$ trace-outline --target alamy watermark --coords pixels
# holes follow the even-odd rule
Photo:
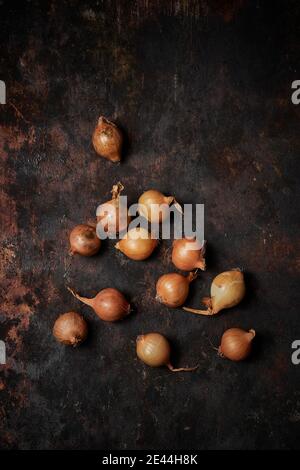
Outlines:
[[[0,365],[2,365],[6,364],[6,346],[4,341],[0,340]]]
[[[294,351],[291,356],[291,360],[294,365],[299,365],[300,363],[300,340],[294,340],[291,346]]]
[[[292,94],[291,99],[291,100],[294,105],[298,105],[300,102],[300,80],[296,80],[292,82],[291,88],[295,90]]]
[[[199,249],[199,243],[204,243],[204,204],[186,204],[182,207],[177,203],[170,206],[166,203],[160,204],[151,204],[151,208],[139,203],[133,204],[128,208],[127,196],[119,196],[117,210],[113,203],[108,203],[98,206],[96,213],[98,222],[97,227],[97,236],[101,239],[116,239],[117,235],[121,238],[125,238],[130,230],[138,228],[145,229],[136,232],[136,238],[148,238],[150,233],[150,238],[155,239],[173,239],[189,238],[196,242],[190,244],[189,249]],[[127,227],[128,216],[133,219],[129,223],[127,228],[118,234],[116,227]]]
[[[6,86],[4,81],[0,80],[0,104],[6,104]]]

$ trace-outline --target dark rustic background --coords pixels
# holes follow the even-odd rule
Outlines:
[[[0,338],[7,342],[8,365],[0,367],[0,448],[41,449],[171,449],[254,449],[299,447],[300,415],[299,367],[291,365],[291,341],[300,338],[299,313],[299,141],[299,108],[291,103],[291,83],[299,76],[299,37],[300,11],[298,0],[276,2],[235,0],[211,1],[36,1],[0,1],[0,78],[7,84],[7,104],[0,106],[1,204],[1,297]],[[121,179],[131,203],[146,189],[155,188],[175,196],[182,203],[205,203],[205,234],[208,241],[208,269],[194,284],[188,305],[200,306],[200,298],[207,293],[214,274],[238,266],[245,269],[248,295],[241,305],[214,318],[199,317],[159,305],[154,300],[155,281],[161,274],[172,270],[167,242],[147,262],[135,263],[114,250],[114,242],[105,242],[99,256],[89,259],[68,256],[68,233],[73,226],[94,216],[97,204],[108,199],[112,184]],[[135,305],[135,314],[119,324],[106,324],[97,319],[89,308],[79,304],[66,290],[67,284],[88,296],[111,285],[124,291]],[[197,373],[173,374],[166,369],[149,369],[135,358],[135,339],[138,334],[155,330],[165,333],[173,343],[175,365],[201,364]],[[91,133],[100,113],[114,119],[124,128],[130,144],[122,164],[117,166],[98,157],[91,146]],[[224,329],[234,326],[257,329],[256,351],[248,362],[236,364],[219,358],[212,346],[217,346]],[[76,350],[57,344],[50,332],[57,315],[71,309],[82,312],[90,324],[90,335],[86,344]]]

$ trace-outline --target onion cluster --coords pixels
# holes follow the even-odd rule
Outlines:
[[[123,212],[120,196],[125,187],[119,182],[113,186],[111,199],[99,205],[96,212],[97,224],[80,224],[73,228],[69,236],[70,253],[89,257],[95,255],[100,250],[103,232],[112,238],[119,234],[119,240],[114,247],[130,259],[141,261],[150,257],[159,243],[146,228],[138,227],[128,228],[131,220],[127,208]],[[174,272],[163,274],[156,282],[156,300],[170,308],[177,308],[184,305],[189,295],[190,283],[197,277],[199,270],[206,271],[205,242],[201,243],[195,238],[185,238],[174,240],[172,248],[172,262],[177,269],[189,273],[185,274]],[[237,268],[218,274],[211,283],[210,296],[203,299],[206,310],[182,307],[186,311],[201,315],[214,315],[225,309],[238,305],[244,297],[246,291],[243,273]],[[130,304],[121,291],[111,287],[103,289],[93,298],[83,297],[70,288],[67,288],[76,299],[92,308],[100,319],[107,322],[116,322],[128,316],[131,310]],[[174,368],[171,362],[171,346],[166,337],[160,333],[152,332],[138,337],[136,341],[136,355],[147,365],[153,367],[165,366],[173,372],[194,371],[199,366],[191,367]],[[124,135],[116,125],[101,115],[93,133],[92,142],[96,152],[101,156],[113,162],[120,162]],[[138,213],[153,224],[163,224],[170,215],[170,205],[182,213],[182,209],[173,196],[167,196],[154,188],[144,192],[138,199]],[[256,334],[253,329],[246,331],[240,328],[231,328],[224,332],[218,349],[219,355],[233,361],[245,360],[251,352],[253,340]],[[58,341],[67,345],[77,346],[87,338],[88,327],[84,317],[72,311],[60,315],[56,320],[53,327],[53,334]]]

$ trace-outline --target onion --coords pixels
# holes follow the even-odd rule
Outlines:
[[[158,279],[156,286],[156,300],[168,306],[174,308],[183,305],[188,296],[189,292],[189,285],[197,276],[197,274],[191,272],[186,276],[176,273],[171,273],[163,275]]]
[[[126,230],[128,225],[130,221],[130,217],[127,211],[125,213],[120,206],[120,200],[119,202],[120,195],[124,188],[121,182],[119,182],[115,185],[114,185],[111,191],[112,195],[112,199],[98,206],[96,213],[98,224],[99,222],[103,229],[108,235],[114,236],[118,233]]]
[[[205,260],[205,242],[201,245],[194,237],[193,239],[184,238],[173,241],[172,260],[173,264],[179,269],[185,271],[191,271],[198,268],[204,271],[206,267]]]
[[[141,195],[138,201],[138,211],[140,215],[144,217],[149,221],[155,223],[159,223],[164,221],[168,217],[169,211],[169,207],[173,202],[178,211],[182,212],[182,209],[173,196],[166,196],[160,192],[156,190],[148,190]],[[160,208],[157,206],[161,206]]]
[[[206,297],[201,301],[209,308],[206,310],[201,310],[185,307],[182,308],[185,310],[196,314],[209,315],[213,315],[218,313],[222,310],[235,306],[242,300],[245,294],[244,274],[238,269],[224,272],[215,277],[211,285],[211,297]]]
[[[162,335],[158,333],[149,333],[149,334],[138,336],[136,342],[136,352],[138,357],[146,364],[152,367],[156,367],[165,366],[169,368],[172,372],[191,371],[197,370],[198,366],[190,368],[175,368],[171,365],[170,360],[171,350],[170,345],[167,339]]]
[[[119,250],[123,253],[129,258],[135,260],[143,260],[149,257],[158,244],[158,239],[151,239],[151,234],[145,229],[141,227],[137,227],[129,230],[125,236],[114,247]]]
[[[238,328],[232,328],[225,331],[223,335],[221,340],[221,344],[219,347],[219,354],[233,361],[238,361],[243,360],[248,357],[251,351],[252,346],[252,342],[255,336],[255,330],[251,329],[248,332],[242,329]]]
[[[97,125],[94,131],[92,138],[93,145],[96,152],[101,156],[113,162],[119,162],[121,159],[121,152],[123,141],[123,137],[121,132],[117,126],[112,122],[101,116],[98,121]]]
[[[75,312],[68,312],[63,314],[58,317],[54,324],[53,330],[53,334],[58,341],[64,344],[69,345],[76,346],[83,342],[86,339],[88,331],[87,323],[82,316]]]
[[[122,293],[116,289],[112,288],[107,288],[102,290],[93,298],[88,298],[82,297],[72,290],[73,289],[67,288],[72,294],[73,296],[85,304],[91,307],[99,317],[101,319],[105,321],[112,322],[117,321],[123,318],[129,314],[131,309],[130,305]]]
[[[87,224],[79,224],[71,231],[69,239],[70,243],[70,254],[79,254],[85,256],[92,256],[96,254],[99,250],[101,245],[101,240],[97,236],[95,227]]]

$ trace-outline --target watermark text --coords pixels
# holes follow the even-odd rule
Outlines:
[[[299,365],[300,363],[300,340],[294,340],[291,346],[294,351],[291,356],[291,360],[294,365]]]
[[[6,104],[6,86],[4,81],[0,80],[0,104]]]

